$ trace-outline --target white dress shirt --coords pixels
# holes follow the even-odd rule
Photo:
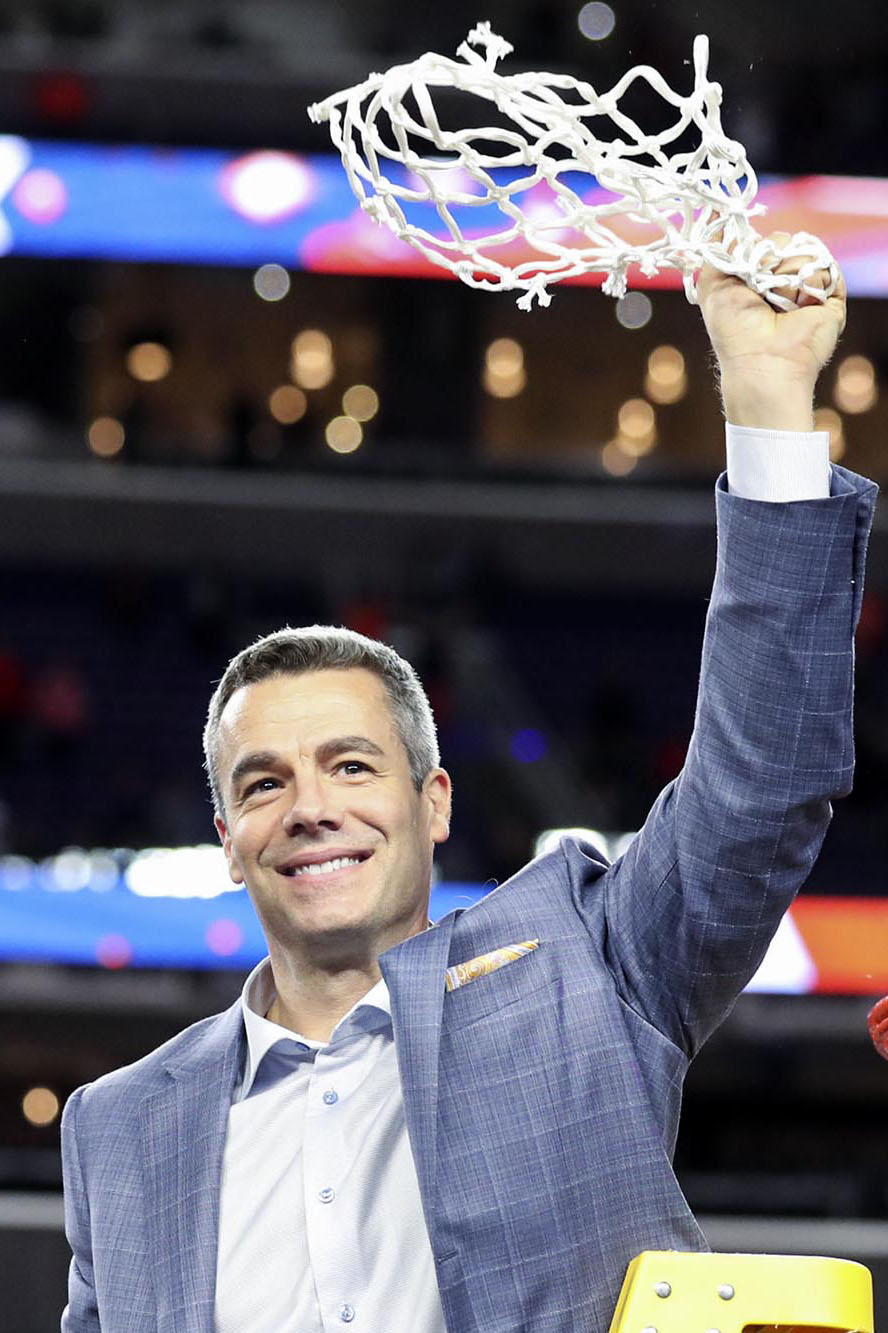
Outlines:
[[[409,1329],[411,1333],[446,1333],[414,1164],[407,1135],[387,987],[381,979],[337,1025],[327,1044],[305,1039],[264,1018],[276,995],[268,958],[251,973],[241,994],[247,1041],[247,1059],[229,1115],[222,1176],[216,1293],[216,1333],[343,1333],[345,1328],[373,1333]],[[728,489],[748,500],[778,502],[824,498],[829,495],[828,434],[754,430],[727,425]]]
[[[829,432],[795,432],[738,427],[728,423],[726,427],[727,470],[729,491],[748,499],[772,502],[784,502],[827,498],[830,491]]]
[[[251,973],[241,994],[247,1041],[247,1058],[229,1115],[222,1176],[216,1295],[216,1333],[327,1333],[400,1331],[446,1333],[413,1159],[408,1140],[387,988],[381,979],[336,1026],[328,1044],[306,1039],[264,1018],[276,995],[268,958]]]

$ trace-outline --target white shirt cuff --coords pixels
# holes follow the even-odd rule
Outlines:
[[[824,431],[798,432],[741,427],[726,423],[727,474],[729,491],[747,499],[772,502],[784,502],[828,498],[830,490],[829,433]]]

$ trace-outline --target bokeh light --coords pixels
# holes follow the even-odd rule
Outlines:
[[[522,728],[512,735],[510,745],[511,753],[518,762],[527,764],[537,762],[544,758],[547,752],[548,746],[545,735],[536,728]]]
[[[210,923],[205,933],[205,938],[210,951],[219,956],[226,957],[236,954],[243,944],[244,934],[242,927],[235,921],[225,918],[221,918]]]
[[[363,432],[360,423],[350,416],[337,416],[328,423],[325,432],[325,437],[328,447],[336,453],[345,454],[354,452],[360,445],[363,439]]]
[[[126,362],[128,372],[135,379],[145,382],[154,382],[164,379],[169,373],[172,366],[172,356],[170,350],[162,344],[152,341],[145,341],[134,345],[127,353]]]
[[[276,421],[283,425],[292,425],[302,419],[307,409],[307,398],[305,393],[299,388],[293,385],[287,384],[279,386],[273,390],[269,397],[268,403],[270,412]]]
[[[618,411],[618,433],[614,442],[620,450],[630,456],[637,458],[650,452],[656,441],[656,418],[653,408],[645,399],[635,398],[626,401]]]
[[[598,41],[606,39],[612,32],[617,18],[611,6],[598,0],[592,0],[583,5],[579,11],[577,21],[580,33],[589,40]]]
[[[125,443],[125,431],[121,422],[114,417],[102,416],[95,419],[87,429],[87,440],[90,450],[100,458],[110,458],[120,453]]]
[[[333,378],[335,371],[332,341],[326,333],[317,329],[305,329],[292,340],[290,368],[291,377],[296,384],[307,390],[315,390],[325,387]]]
[[[870,410],[878,400],[878,387],[874,364],[870,359],[862,355],[849,355],[838,365],[833,398],[836,406],[843,411],[854,414],[862,413]]]
[[[29,1089],[22,1098],[21,1108],[24,1118],[32,1125],[36,1127],[45,1127],[51,1125],[57,1119],[60,1109],[60,1102],[58,1096],[50,1089],[44,1086],[36,1086]]]
[[[2,887],[6,890],[17,892],[23,891],[31,885],[35,870],[34,862],[27,857],[16,855],[7,855],[0,858],[0,877],[2,877]]]
[[[94,893],[103,893],[108,892],[117,887],[121,877],[121,871],[114,856],[109,852],[98,849],[86,853],[89,861],[90,874],[87,887]]]
[[[686,395],[688,384],[685,359],[679,348],[669,345],[662,345],[655,348],[648,357],[644,388],[649,399],[658,404],[669,404],[677,402]]]
[[[111,970],[116,970],[126,967],[132,959],[132,947],[130,941],[124,936],[113,932],[100,937],[96,944],[95,955],[99,965]]]
[[[503,337],[495,340],[486,348],[482,383],[485,390],[492,396],[500,398],[510,398],[519,395],[526,385],[527,379],[524,361],[524,353],[521,344],[514,339]]]
[[[612,440],[603,446],[600,457],[602,467],[606,473],[614,477],[622,477],[631,473],[636,466],[638,461],[637,457],[628,454],[618,447],[617,441]]]
[[[275,302],[284,298],[290,290],[291,283],[287,270],[277,263],[267,263],[260,266],[254,274],[253,281],[254,290],[259,297],[268,302]]]
[[[44,867],[47,871],[46,886],[50,891],[63,892],[76,892],[89,886],[92,875],[92,868],[89,855],[81,848],[70,847],[44,862]]]
[[[362,384],[356,384],[347,389],[343,395],[342,400],[343,412],[357,421],[366,422],[372,419],[377,413],[379,409],[379,396],[372,387]]]
[[[278,222],[303,208],[311,199],[315,191],[315,177],[308,165],[295,155],[274,150],[262,150],[245,155],[229,165],[223,173],[221,184],[222,193],[232,208],[243,217],[260,224]]]
[[[618,322],[627,329],[634,330],[646,326],[652,317],[653,309],[651,299],[641,292],[629,292],[616,302],[615,311]]]
[[[56,172],[43,168],[34,168],[26,173],[18,182],[12,193],[12,201],[20,213],[34,225],[49,225],[59,220],[67,210],[69,201],[67,185]]]

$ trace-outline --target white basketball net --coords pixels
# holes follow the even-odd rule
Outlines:
[[[602,290],[618,298],[625,294],[630,265],[652,278],[661,269],[681,270],[688,300],[696,304],[696,273],[705,262],[742,279],[781,310],[793,307],[800,292],[824,301],[835,290],[839,271],[820,239],[798,232],[780,251],[755,231],[749,219],[766,210],[755,202],[758,181],[741,144],[725,136],[720,120],[721,86],[708,78],[708,38],[699,35],[694,41],[694,90],[686,97],[672,91],[655,68],[633,67],[605,94],[568,75],[527,73],[505,76],[495,71],[495,63],[514,48],[481,22],[458,49],[458,61],[431,52],[308,107],[313,122],[327,121],[360,207],[439,266],[447,267],[473,288],[522,291],[520,308],[550,304],[547,285],[594,270],[608,274]],[[441,129],[430,89],[453,87],[491,102],[515,127],[449,131]],[[620,98],[641,78],[677,112],[674,125],[649,135],[620,109]],[[494,209],[500,229],[481,234],[453,214]],[[433,206],[442,224],[432,233],[407,218],[416,205]],[[585,200],[563,178],[577,171],[594,178]],[[668,151],[690,126],[700,134],[700,143],[688,151]],[[619,137],[598,140],[588,121],[608,117]],[[385,174],[389,162],[404,164],[410,174],[397,182]],[[773,271],[785,259],[802,259],[798,272],[791,275]],[[811,284],[819,270],[827,270],[828,282]],[[404,102],[409,93],[421,119]],[[509,247],[521,253],[510,263]]]

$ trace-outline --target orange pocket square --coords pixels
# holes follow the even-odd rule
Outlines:
[[[449,992],[479,978],[487,975],[537,949],[540,943],[539,939],[533,939],[502,947],[446,969],[445,978],[445,989]]]

